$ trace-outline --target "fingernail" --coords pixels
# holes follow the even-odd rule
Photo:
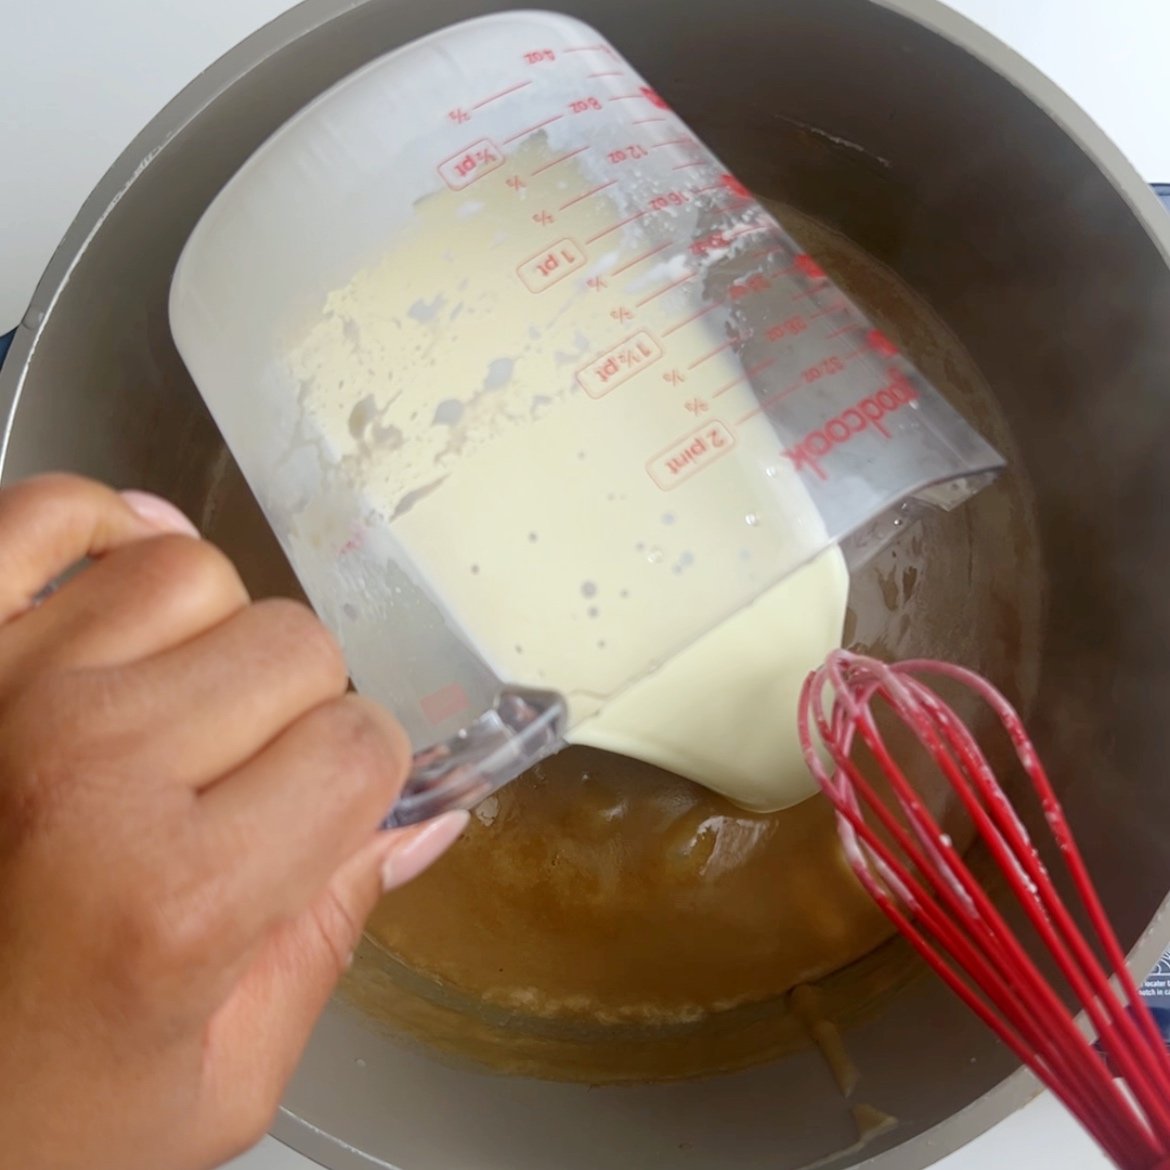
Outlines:
[[[388,892],[405,884],[420,874],[438,859],[462,833],[469,820],[469,812],[457,810],[446,813],[422,825],[394,832],[394,840],[383,860],[381,870],[383,892]]]
[[[163,532],[177,533],[198,538],[201,534],[187,516],[171,503],[155,495],[135,490],[127,490],[120,493],[123,499],[134,512],[147,523]]]

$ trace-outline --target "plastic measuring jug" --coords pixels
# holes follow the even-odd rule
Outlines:
[[[172,282],[171,323],[180,352],[317,612],[340,640],[356,687],[388,704],[421,750],[391,823],[407,823],[481,798],[563,744],[565,737],[825,550],[849,538],[855,551],[880,544],[912,507],[954,508],[998,471],[1003,461],[872,325],[619,54],[589,27],[561,15],[525,11],[483,17],[442,31],[376,60],[313,101],[260,148],[215,199],[188,241]]]

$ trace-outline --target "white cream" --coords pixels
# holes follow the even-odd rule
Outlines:
[[[796,708],[804,679],[840,642],[849,575],[837,546],[833,546],[671,659],[656,671],[607,703],[597,715],[571,730],[570,741],[642,759],[721,793],[747,809],[767,812],[790,806],[812,792],[796,732]]]
[[[370,507],[369,524],[387,523],[480,653],[510,683],[556,689],[569,699],[571,740],[642,758],[706,785],[755,810],[786,808],[812,792],[796,741],[796,697],[805,674],[839,643],[849,583],[842,556],[826,543],[820,520],[765,418],[750,416],[755,400],[735,360],[714,322],[678,327],[694,303],[679,261],[641,260],[647,240],[633,229],[601,234],[624,213],[606,194],[572,202],[594,180],[570,161],[536,177],[548,156],[540,142],[524,148],[467,192],[444,192],[419,203],[416,221],[389,252],[330,296],[325,315],[294,350],[292,366],[312,428]],[[778,569],[804,565],[777,584]]]

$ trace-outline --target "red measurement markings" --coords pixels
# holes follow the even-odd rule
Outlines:
[[[513,175],[506,178],[506,186],[518,192],[522,190],[526,189],[527,185],[521,177]]]
[[[698,140],[690,136],[681,137],[651,144],[651,149],[655,149],[677,145],[690,145],[699,146]],[[663,119],[650,119],[656,121]]]
[[[613,271],[612,275],[619,275],[629,269],[661,252],[671,245],[672,241],[668,240],[657,246],[639,255]]]
[[[912,384],[899,372],[887,371],[891,376],[891,381],[872,394],[863,397],[819,427],[808,432],[796,445],[781,452],[792,464],[796,471],[810,471],[820,480],[827,480],[828,474],[820,461],[836,447],[848,443],[858,435],[872,429],[885,439],[892,437],[885,423],[886,417],[916,400],[918,395]]]
[[[674,368],[662,374],[662,380],[672,385],[678,385],[682,384],[686,381],[686,377],[678,368]]]
[[[710,165],[708,160],[704,159],[700,159],[677,164],[671,169],[676,170],[688,169]]]
[[[827,275],[823,269],[811,256],[802,253],[794,257],[793,266],[809,279],[826,279]]]
[[[821,309],[815,313],[809,314],[809,319],[812,320],[818,319],[844,310],[847,306],[846,302],[842,301]]]
[[[531,80],[526,80],[517,83],[507,88],[493,94],[472,105],[471,108],[473,111],[481,109],[492,103],[532,84]]]
[[[758,405],[737,421],[737,425],[742,425],[785,398],[798,391],[804,387],[804,383],[799,380],[774,392],[760,401]]]
[[[712,251],[720,250],[728,247],[731,241],[731,236],[719,230],[692,242],[689,250],[696,255],[704,255]]]
[[[684,404],[684,408],[689,412],[697,416],[708,411],[709,407],[706,401],[699,397],[695,397],[690,399]]]
[[[562,50],[565,53],[598,52],[604,52],[611,55],[613,52],[612,48],[606,44],[597,44],[595,45],[570,47]]]
[[[658,116],[649,117],[633,120],[630,124],[637,125],[665,122],[668,119]]]
[[[867,347],[884,357],[892,357],[898,355],[899,351],[896,345],[878,329],[870,329],[866,335],[865,343]]]
[[[769,341],[777,342],[787,337],[795,336],[807,330],[808,326],[807,318],[797,315],[771,325],[766,331],[766,336]]]
[[[648,461],[646,469],[654,483],[664,491],[670,491],[734,448],[735,438],[722,422],[712,420],[673,443]]]
[[[470,119],[471,115],[466,109],[460,108],[455,108],[449,111],[447,115],[449,120],[455,123],[467,123]]]
[[[608,288],[608,283],[603,278],[595,276],[586,279],[586,286],[596,292],[600,292]]]
[[[556,55],[554,50],[550,48],[525,51],[522,55],[523,60],[530,65],[535,65],[546,62],[552,62],[556,60]]]
[[[595,358],[575,373],[577,382],[591,398],[600,399],[660,358],[663,351],[652,335],[645,331],[640,331]]]
[[[737,385],[750,379],[775,363],[776,358],[769,358],[745,369],[741,374],[727,382],[714,393],[711,397],[718,397],[729,391]],[[740,422],[745,421],[759,411],[757,410],[746,416]]]
[[[603,108],[602,104],[598,98],[591,96],[583,98],[576,99],[568,103],[567,107],[570,113],[574,115],[584,114],[590,111],[597,111]]]
[[[550,124],[564,117],[564,114],[555,114],[514,134],[503,140],[504,146],[537,131]]]
[[[812,384],[826,377],[832,377],[845,371],[845,361],[838,355],[832,355],[803,370],[800,376],[806,384]]]
[[[619,306],[609,310],[609,316],[620,323],[624,323],[633,319],[634,315],[633,311],[625,306]]]
[[[636,92],[626,94],[610,96],[608,100],[614,102],[633,100],[647,100],[657,108],[665,110],[670,109],[669,105],[658,93],[648,86],[643,86]]]
[[[683,328],[720,307],[721,302],[713,302],[666,329],[662,331],[663,336],[667,336]]]
[[[772,283],[767,276],[761,273],[756,273],[736,281],[729,286],[728,295],[732,301],[741,300],[748,296],[758,293],[767,291],[772,287]]]
[[[646,157],[648,153],[646,148],[638,144],[632,144],[625,147],[614,149],[607,154],[607,158],[610,163],[615,165]]]
[[[590,244],[599,240],[624,226],[641,218],[648,214],[648,211],[640,211],[618,222],[586,239],[586,243]]]
[[[586,263],[585,251],[569,238],[559,241],[520,264],[515,271],[530,292],[541,293]]]
[[[735,344],[738,338],[733,338],[724,342],[715,348],[709,351],[693,361],[688,366],[688,370],[694,370],[699,366]]]
[[[455,191],[464,189],[485,175],[495,170],[503,164],[504,160],[502,153],[490,139],[483,139],[474,143],[437,165],[438,172],[448,186]]]
[[[656,291],[648,295],[636,302],[638,308],[643,307],[659,297],[692,280],[698,275],[694,272],[689,272],[680,277]]]
[[[724,173],[720,178],[720,183],[725,189],[738,198],[745,199],[751,198],[751,194],[747,187],[739,180],[734,176],[729,173]]]
[[[690,192],[680,189],[676,189],[656,195],[650,200],[649,207],[650,211],[658,211],[674,206],[681,206],[690,202]]]
[[[730,247],[735,240],[762,231],[768,230],[767,225],[744,225],[729,231],[715,231],[691,243],[690,250],[697,255],[703,255],[713,251],[721,250]]]
[[[533,213],[531,219],[539,225],[549,225],[553,223],[555,218],[552,214],[545,210],[541,210]]]
[[[563,211],[576,204],[616,184],[617,180],[615,179],[599,185],[585,192],[578,195],[561,205],[560,210]]]
[[[584,145],[559,157],[535,169],[532,173],[532,178],[580,154],[589,149],[589,145]]]
[[[799,390],[824,378],[835,376],[845,370],[845,362],[841,357],[834,355],[802,371],[800,377],[793,383],[761,399],[757,406],[738,421],[740,425]]]

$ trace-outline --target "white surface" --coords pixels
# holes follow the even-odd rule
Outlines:
[[[0,0],[0,332],[18,322],[40,273],[82,201],[118,153],[163,104],[215,58],[287,6],[285,0],[53,0]],[[952,0],[953,7],[976,19],[1037,64],[1075,97],[1129,156],[1148,181],[1170,181],[1170,4],[1165,0]],[[989,1170],[1003,1166],[1027,1166],[1035,1170],[1103,1170],[1108,1165],[1050,1099],[1045,1097],[940,1165],[945,1170]],[[270,1140],[233,1165],[233,1170],[306,1170],[311,1165]]]

